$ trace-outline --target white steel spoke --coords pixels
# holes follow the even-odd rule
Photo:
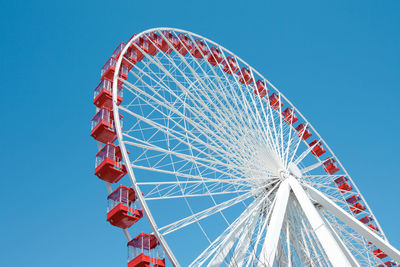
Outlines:
[[[181,228],[191,224],[214,214],[230,207],[238,203],[243,201],[248,198],[252,196],[251,192],[242,195],[222,203],[205,210],[183,219],[165,226],[164,227],[160,227],[159,230],[163,235],[166,235]]]

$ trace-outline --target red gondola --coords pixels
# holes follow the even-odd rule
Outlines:
[[[117,137],[114,125],[114,121],[113,112],[110,110],[105,108],[101,108],[96,114],[93,118],[92,121],[91,136],[96,140],[103,143],[111,143],[115,141]]]
[[[398,265],[394,262],[392,261],[388,261],[383,264],[378,265],[378,267],[394,267]]]
[[[338,185],[340,185],[349,180],[348,179],[348,178],[344,176],[341,176],[337,178],[333,181]]]
[[[155,41],[157,47],[165,53],[170,54],[173,50],[173,48],[169,45],[172,45],[172,41],[174,36],[169,32],[164,30],[162,33],[162,35],[158,35],[156,40]]]
[[[312,134],[309,130],[309,126],[307,126],[303,123],[301,123],[294,129],[296,130],[299,137],[300,137],[304,140],[305,140],[312,136]]]
[[[113,80],[115,70],[117,61],[116,58],[112,57],[110,57],[110,58],[103,66],[101,70],[101,80],[107,79],[109,80]],[[124,80],[128,79],[127,78],[128,72],[128,68],[126,65],[122,64],[121,65],[120,73],[119,77]]]
[[[377,232],[379,232],[379,230],[375,225],[369,224],[368,227]]]
[[[353,204],[359,201],[360,200],[362,199],[358,196],[356,195],[354,195],[346,199],[347,202],[351,204]]]
[[[382,250],[378,249],[377,249],[373,251],[374,255],[379,258],[382,259],[386,257],[387,257],[387,253],[386,255]]]
[[[198,39],[195,39],[195,43],[192,48],[191,53],[195,58],[200,59],[201,59],[207,55],[208,53],[207,47],[205,43]]]
[[[117,47],[112,54],[112,58],[113,57],[118,60],[119,57],[126,44],[123,42],[121,42]]]
[[[366,208],[365,206],[360,203],[357,203],[351,206],[350,207],[351,211],[356,214],[358,214],[365,210]]]
[[[298,119],[296,115],[295,116],[294,112],[292,108],[286,108],[282,113],[283,118],[286,123],[291,124],[295,123]]]
[[[136,63],[141,61],[144,57],[142,51],[138,48],[142,46],[141,45],[143,41],[143,38],[139,36],[138,40],[135,41],[131,43],[129,50],[130,51],[127,57],[133,64],[137,64]],[[131,39],[135,37],[136,35],[135,33],[131,38]]]
[[[182,33],[179,33],[178,35],[178,39],[179,39],[181,43],[181,47],[179,48],[178,52],[184,56],[192,49],[193,45],[191,40],[187,36]]]
[[[269,96],[269,101],[271,108],[275,109],[276,110],[277,110],[283,106],[283,104],[280,100],[280,96],[279,96],[275,93],[274,93]]]
[[[238,64],[235,59],[231,58],[233,57],[228,56],[225,60],[223,60],[221,64],[222,64],[223,67],[222,67],[224,71],[230,75],[231,75],[236,72],[237,72],[239,68]]]
[[[361,222],[365,224],[373,220],[370,216],[366,216],[360,219],[358,220]]]
[[[352,186],[347,183],[344,183],[340,185],[337,187],[341,190],[342,194],[344,191],[351,191],[353,189]]]
[[[320,156],[326,152],[326,151],[323,147],[321,142],[316,139],[317,140],[312,141],[309,145],[310,147],[314,146],[314,147],[311,152],[316,156],[320,157]]]
[[[152,266],[157,267],[165,267],[165,258],[164,253],[157,239],[154,235],[147,234],[145,233],[142,233],[127,243],[128,249],[128,267],[148,267]]]
[[[340,170],[340,168],[336,165],[335,161],[336,162],[333,158],[330,157],[326,159],[323,164],[324,164],[324,169],[327,173],[332,175],[333,174]]]
[[[223,58],[221,52],[214,46],[210,48],[211,52],[208,57],[208,61],[211,65],[215,66],[220,63],[222,62]]]
[[[262,97],[261,98],[265,96],[269,91],[266,87],[265,83],[263,81],[259,80],[257,80],[255,86],[254,93],[258,95],[260,96],[258,97]]]
[[[95,175],[101,179],[107,182],[113,183],[117,182],[127,173],[125,165],[121,163],[122,156],[120,148],[114,144],[108,143],[97,153],[96,158],[96,162]]]
[[[146,53],[151,55],[154,56],[157,54],[158,50],[155,44],[156,40],[158,37],[158,35],[157,34],[153,32],[154,33],[146,34],[146,36],[142,39],[141,46],[141,47]]]
[[[135,223],[143,217],[143,211],[135,201],[136,199],[135,191],[131,188],[121,185],[115,190],[107,197],[108,203],[107,221],[111,224],[117,227],[124,229],[131,227]]]
[[[112,82],[107,79],[103,79],[95,89],[94,92],[94,103],[98,108],[102,108],[102,107],[110,109],[112,109]],[[119,83],[118,85],[117,94],[117,106],[118,104],[119,106],[122,101],[123,97],[122,93],[123,93],[122,87]]]
[[[252,83],[253,81],[253,79],[250,70],[244,67],[236,74],[239,76],[239,79],[238,79],[240,83],[248,85]]]

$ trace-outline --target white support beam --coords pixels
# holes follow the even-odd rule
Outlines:
[[[400,262],[400,251],[395,248],[382,238],[375,233],[362,223],[358,220],[346,212],[335,203],[327,197],[322,193],[312,187],[307,185],[306,186],[311,197],[317,201],[321,205],[328,210],[340,220],[359,234],[379,248],[383,251],[390,257],[397,262]]]
[[[326,254],[329,260],[333,266],[344,267],[351,266],[351,265],[341,248],[338,244],[327,226],[321,217],[301,185],[298,180],[291,176],[292,177],[287,178],[289,184],[298,200],[314,232]]]
[[[250,243],[254,234],[254,230],[256,226],[259,219],[259,217],[257,216],[253,216],[250,223],[243,232],[240,237],[239,240],[232,257],[230,261],[229,267],[242,266],[245,258],[246,253],[247,254]]]
[[[361,266],[357,260],[347,247],[343,241],[335,230],[326,218],[323,218],[325,217],[321,215],[325,222],[329,227],[335,239],[344,252],[347,258],[351,264],[352,266],[359,267]]]
[[[281,184],[277,192],[275,204],[273,210],[270,221],[268,225],[267,232],[265,238],[263,247],[260,256],[259,260],[258,267],[265,266],[272,266],[274,262],[277,248],[287,207],[288,199],[289,201],[290,187],[286,178]]]

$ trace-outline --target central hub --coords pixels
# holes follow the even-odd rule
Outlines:
[[[290,173],[289,171],[284,169],[281,169],[278,171],[279,177],[282,181],[290,177]]]

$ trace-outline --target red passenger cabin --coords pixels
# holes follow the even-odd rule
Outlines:
[[[327,173],[332,175],[333,174],[340,170],[340,168],[336,165],[336,161],[333,158],[329,157],[323,162],[324,166],[324,169]]]
[[[371,224],[369,224],[368,227],[377,232],[379,232],[379,230],[375,225]]]
[[[361,222],[365,224],[373,220],[370,216],[366,216],[360,219],[358,220]]]
[[[283,106],[283,104],[280,100],[280,96],[279,96],[275,93],[274,93],[269,96],[269,101],[271,108],[275,109],[276,110],[277,110]]]
[[[110,58],[103,66],[101,70],[101,80],[107,79],[109,80],[113,80],[115,70],[117,61],[117,59],[113,57],[110,57]],[[128,68],[126,65],[122,64],[121,63],[121,67],[119,77],[126,81],[128,73]]]
[[[254,93],[258,95],[262,98],[263,97],[269,92],[264,82],[260,80],[257,80],[255,86]]]
[[[211,52],[208,57],[208,61],[211,65],[215,66],[220,63],[222,62],[223,58],[221,52],[214,46],[210,48]]]
[[[363,211],[365,211],[366,207],[360,203],[357,203],[353,204],[351,207],[350,205],[350,209],[353,213],[358,214],[362,212]]]
[[[249,69],[248,69],[244,67],[236,74],[239,76],[239,79],[238,79],[240,83],[247,85],[251,84],[253,81],[252,75]]]
[[[114,51],[112,55],[112,57],[113,57],[118,60],[119,57],[126,44],[123,42],[121,42]]]
[[[353,204],[359,201],[360,200],[362,199],[358,196],[356,195],[354,195],[346,199],[347,202],[351,204]]]
[[[191,50],[193,46],[192,42],[189,37],[188,37],[182,33],[179,33],[178,36],[179,41],[180,39],[181,45],[178,51],[178,52],[184,56]]]
[[[105,79],[100,82],[100,84],[95,88],[94,93],[94,104],[99,108],[106,107],[104,108],[112,109],[112,83],[109,79]],[[117,94],[117,106],[121,103],[123,98],[122,93],[123,92],[122,87],[119,83],[118,85]]]
[[[353,189],[352,186],[347,183],[344,183],[338,186],[338,187],[341,191],[343,193],[346,191],[351,191]]]
[[[129,49],[129,52],[127,56],[129,60],[130,61],[135,64],[138,62],[143,61],[141,60],[145,57],[144,56],[142,52],[139,48],[142,42],[143,42],[143,38],[139,36],[138,40],[137,40],[133,42],[132,43]],[[131,38],[131,39],[135,37],[136,35],[135,33]]]
[[[377,249],[373,251],[374,255],[379,258],[382,259],[386,257],[387,257],[387,253],[386,255],[382,250],[378,249]]]
[[[223,60],[221,64],[222,64],[223,71],[224,71],[230,75],[237,72],[239,68],[238,64],[235,59],[231,58],[233,57],[227,56],[225,60]]]
[[[381,264],[377,266],[379,267],[394,267],[398,265],[394,262],[392,261],[388,261],[383,264],[385,265]]]
[[[106,108],[101,108],[96,114],[93,118],[92,121],[91,136],[96,140],[103,143],[111,143],[115,141],[117,137],[115,129],[114,122],[113,112],[110,110]]]
[[[126,173],[126,168],[121,162],[122,157],[120,147],[115,145],[111,143],[107,143],[97,154],[96,157],[96,162],[95,175],[101,179],[107,182],[114,183],[119,181]]]
[[[316,156],[320,157],[320,156],[326,152],[326,150],[322,147],[322,143],[316,139],[317,140],[312,141],[309,145],[310,147],[314,146],[311,152]]]
[[[337,178],[333,181],[338,185],[340,185],[346,182],[347,180],[348,182],[348,178],[344,176],[341,176]]]
[[[128,249],[128,267],[148,267],[152,266],[157,267],[165,267],[165,258],[164,253],[157,239],[154,235],[147,234],[145,233],[142,233],[127,243]]]
[[[159,36],[155,33],[153,32],[145,35],[142,40],[141,45],[142,48],[146,53],[151,55],[154,56],[157,54],[158,50],[155,44],[158,37]]]
[[[136,202],[135,203],[136,198],[135,191],[131,188],[121,185],[107,197],[108,203],[107,221],[111,224],[117,227],[124,229],[131,227],[135,223],[142,218],[143,214],[142,210]]]
[[[156,40],[155,40],[157,47],[165,53],[170,54],[173,50],[172,45],[173,47],[173,44],[174,36],[169,32],[165,30],[163,30],[161,35],[158,35]],[[179,42],[180,41],[176,40],[177,41]],[[176,37],[174,38],[176,39]]]
[[[202,41],[198,39],[195,39],[195,43],[191,51],[191,53],[194,57],[198,59],[202,59],[204,57],[208,54],[208,52],[206,44]]]
[[[292,108],[286,108],[282,113],[283,118],[286,123],[291,124],[295,123],[298,119],[296,115],[295,116],[294,112]]]
[[[308,128],[310,128],[303,123],[299,124],[295,129],[297,132],[298,136],[302,138],[304,140],[305,140],[312,136],[312,134],[309,130]]]

